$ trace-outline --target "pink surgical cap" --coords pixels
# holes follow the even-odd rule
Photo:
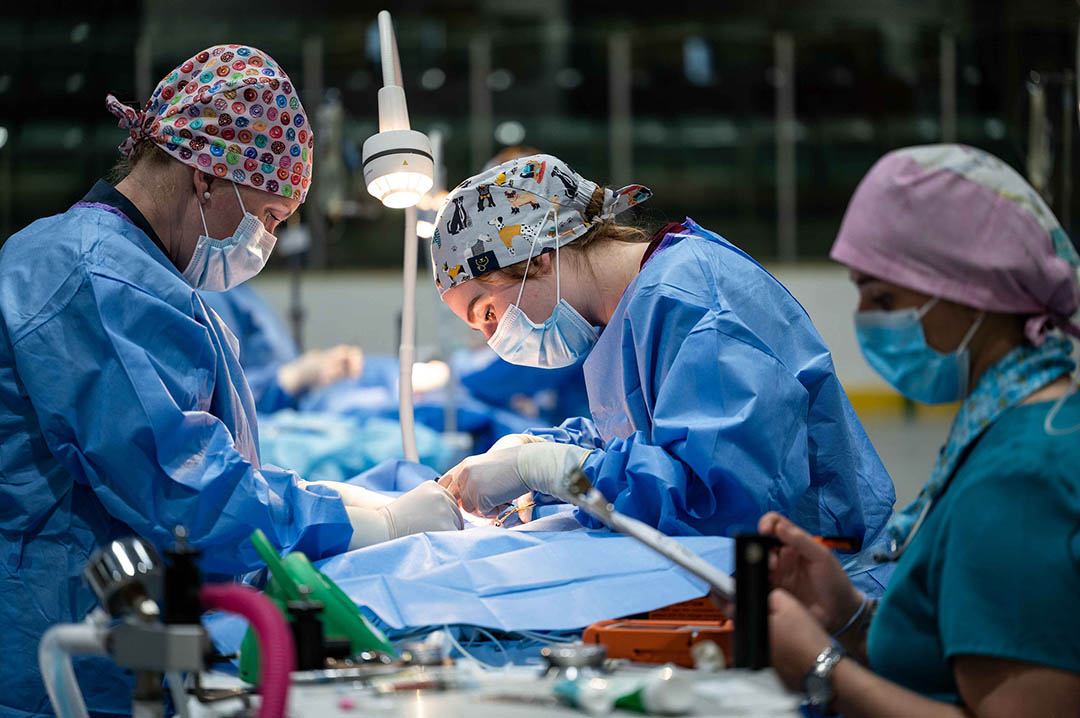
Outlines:
[[[989,153],[962,145],[941,144],[906,148],[888,153],[877,162],[855,190],[830,255],[833,259],[859,271],[923,293],[987,311],[1032,315],[1025,332],[1030,341],[1039,346],[1050,329],[1058,328],[1080,337],[1080,328],[1070,319],[1080,307],[1079,256],[1054,215],[1036,191],[1013,169]]]

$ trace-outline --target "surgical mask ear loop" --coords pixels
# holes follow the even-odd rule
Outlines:
[[[527,278],[528,270],[531,264],[531,260],[535,250],[536,244],[545,225],[548,217],[553,212],[550,209],[545,215],[533,238],[523,278],[519,289],[519,293],[515,305],[520,309],[520,302],[523,295],[523,291]],[[558,259],[557,261],[556,273],[557,275],[557,293],[558,291]],[[556,243],[556,254],[558,251],[558,247]]]
[[[954,353],[962,352],[966,349],[985,318],[985,311],[981,311],[978,317],[974,322],[964,336],[960,344],[957,348]]]
[[[1061,396],[1054,404],[1048,413],[1044,421],[1044,431],[1051,436],[1064,436],[1072,433],[1080,429],[1080,424],[1077,424],[1067,429],[1058,429],[1053,426],[1053,422],[1059,411],[1064,405],[1067,400],[1080,389],[1080,384],[1077,380],[1073,382],[1071,389]]]
[[[957,348],[949,353],[954,354],[959,353],[965,350],[984,320],[986,315],[985,311],[980,311],[979,315],[965,334]],[[940,297],[934,297],[916,311],[920,322],[933,307],[940,301]]]
[[[204,228],[204,236],[209,237],[208,229],[205,221],[205,217],[204,212],[202,207],[202,203],[197,203]]]
[[[939,303],[940,299],[939,297],[933,297],[921,307],[917,311],[917,316],[920,321],[934,306]]]
[[[232,182],[237,197],[242,209],[243,214],[247,214],[245,206],[239,193],[237,184],[234,182]]]
[[[204,228],[204,236],[209,237],[208,227],[205,221],[205,215],[203,210],[202,203],[198,203],[201,218]],[[232,183],[235,192],[242,209],[242,212],[246,215],[246,209],[238,190],[236,183]],[[209,197],[209,193],[204,193],[204,197]]]
[[[557,306],[561,300],[560,258],[559,251],[559,226],[557,210],[553,207],[552,210],[555,234],[556,273],[557,295]]]
[[[979,315],[973,323],[962,339],[960,345],[951,354],[959,356],[967,349],[969,344],[985,319],[985,311],[980,311]],[[969,353],[966,358],[966,363],[965,372],[967,385],[961,388],[963,393],[961,398],[965,397],[971,389],[971,369],[972,359]]]

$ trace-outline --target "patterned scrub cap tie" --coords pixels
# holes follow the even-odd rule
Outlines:
[[[436,219],[436,227],[430,248],[435,282],[440,294],[468,280],[529,259],[563,246],[584,234],[592,227],[650,198],[653,191],[637,184],[614,190],[601,187],[577,174],[564,162],[550,155],[539,154],[511,160],[482,172],[463,182],[446,197]],[[602,193],[601,213],[590,217],[586,211],[596,193]]]
[[[181,64],[160,81],[142,112],[122,103],[110,93],[106,98],[106,107],[119,118],[119,126],[130,134],[118,148],[127,157],[140,140],[150,139],[185,164],[221,178],[284,197],[305,200],[312,177],[313,133],[308,117],[288,76],[268,54],[249,46],[233,44],[210,47]]]

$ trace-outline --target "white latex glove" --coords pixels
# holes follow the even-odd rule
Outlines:
[[[322,387],[340,380],[360,376],[363,368],[363,351],[357,346],[339,345],[330,349],[319,349],[306,352],[295,360],[281,367],[278,371],[278,384],[285,391],[294,396],[313,389]]]
[[[487,451],[490,452],[516,447],[531,443],[544,443],[546,440],[540,437],[526,434],[508,434],[497,440]]]
[[[350,550],[367,546],[407,535],[430,531],[462,530],[463,520],[456,501],[446,490],[433,481],[425,481],[419,486],[398,498],[375,509],[362,508],[346,504],[346,510],[353,528],[353,535],[349,545]]]
[[[385,515],[389,528],[391,538],[429,531],[459,530],[463,529],[463,520],[456,500],[442,487],[434,481],[424,481],[421,485],[379,509]]]
[[[464,511],[492,518],[514,499],[530,491],[537,491],[566,499],[566,475],[580,466],[591,451],[574,445],[543,441],[491,451],[479,456],[469,457],[445,474],[439,481],[460,503]]]
[[[548,440],[529,434],[509,434],[503,436],[489,448],[488,452],[517,447],[531,443],[542,443]],[[530,491],[517,497],[513,501],[518,507],[534,503],[534,494]],[[517,518],[523,523],[530,522],[532,514],[532,508],[517,511]]]

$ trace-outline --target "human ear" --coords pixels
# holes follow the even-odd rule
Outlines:
[[[554,268],[554,252],[545,252],[532,260],[537,269],[537,276],[543,276],[553,272]]]
[[[201,204],[206,204],[210,197],[210,178],[200,170],[192,168],[192,180],[195,194]]]

